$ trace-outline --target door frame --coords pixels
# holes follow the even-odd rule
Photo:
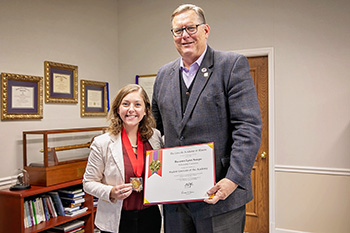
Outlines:
[[[274,64],[274,47],[268,47],[264,48],[247,49],[239,50],[234,50],[232,51],[243,55],[247,57],[268,56],[268,118],[269,150],[269,233],[275,232],[275,102],[274,104],[275,93],[274,95],[275,90],[274,86],[275,80],[274,71],[275,73]]]

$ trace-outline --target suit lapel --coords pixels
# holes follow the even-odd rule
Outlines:
[[[195,78],[192,89],[191,93],[182,122],[181,127],[181,131],[185,126],[188,121],[191,114],[196,105],[197,102],[209,79],[212,73],[213,65],[213,53],[212,49],[208,46],[207,51]]]
[[[175,116],[173,117],[178,117],[181,119],[177,119],[177,123],[178,122],[182,120],[182,114],[181,99],[181,95],[178,94],[181,93],[180,88],[180,84],[179,80],[180,74],[180,59],[177,60],[177,61],[173,67],[170,72],[169,77],[173,77],[171,79],[172,85],[169,86],[170,90],[168,90],[169,96],[175,96],[177,97],[172,100],[174,101],[173,104],[175,111]]]
[[[123,156],[122,143],[121,139],[121,135],[120,133],[116,136],[111,136],[111,139],[112,143],[110,143],[109,148],[111,151],[113,158],[117,165],[119,172],[120,172],[123,179],[124,180],[125,180],[124,163]]]

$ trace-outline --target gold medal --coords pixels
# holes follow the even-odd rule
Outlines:
[[[143,190],[143,182],[142,177],[130,177],[130,183],[132,184],[132,188],[134,192],[135,191],[139,192]]]

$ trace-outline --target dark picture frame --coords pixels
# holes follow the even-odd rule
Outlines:
[[[36,119],[43,119],[43,77],[17,74],[7,73],[1,73],[1,120],[13,120]]]
[[[78,103],[78,66],[48,61],[44,61],[45,77],[45,103],[71,103],[75,104]]]
[[[81,95],[81,117],[90,117],[103,116],[107,116],[108,110],[108,84],[107,82],[103,82],[87,80],[82,80],[80,81]]]

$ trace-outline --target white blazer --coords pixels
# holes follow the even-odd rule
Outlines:
[[[120,217],[123,203],[122,199],[111,202],[109,198],[111,189],[116,185],[119,185],[125,183],[124,168],[121,134],[116,136],[106,133],[95,138],[91,145],[91,149],[83,180],[83,186],[85,192],[98,198],[98,204],[95,219],[95,225],[100,229],[104,231],[114,232],[118,233],[119,229]],[[163,144],[160,132],[154,128],[154,132],[149,141],[153,149],[157,149],[162,148]]]

